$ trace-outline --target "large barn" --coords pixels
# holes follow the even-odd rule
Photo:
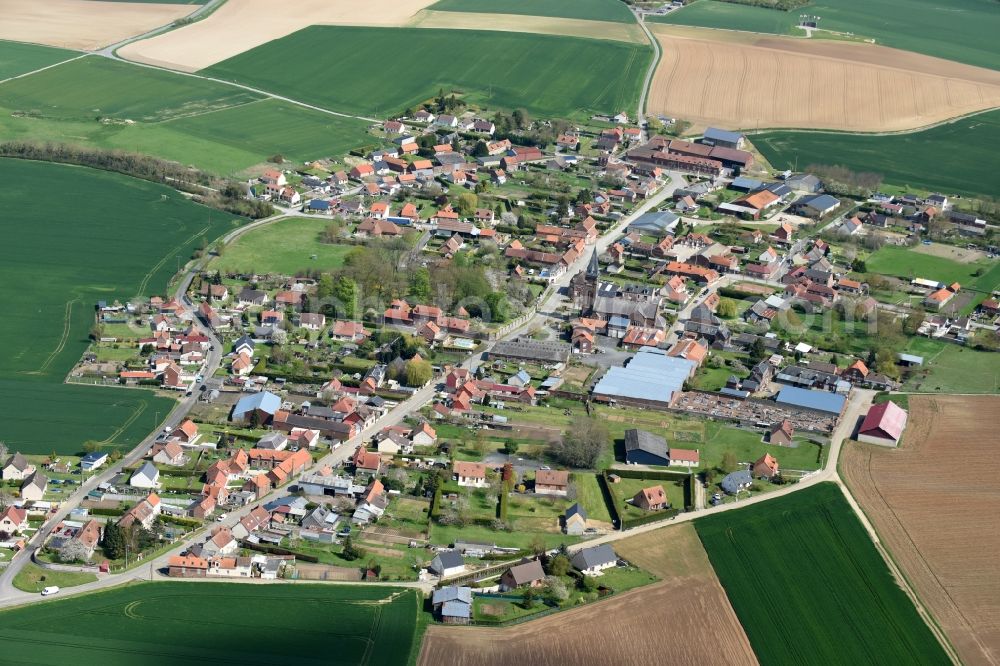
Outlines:
[[[858,441],[880,445],[897,446],[906,424],[907,418],[907,412],[894,403],[889,401],[875,405],[871,408],[863,421],[858,433]]]

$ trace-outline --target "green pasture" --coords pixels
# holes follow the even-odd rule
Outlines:
[[[204,663],[339,665],[363,664],[377,666],[405,663],[419,637],[416,628],[420,601],[417,591],[382,587],[308,585],[254,585],[227,583],[143,582],[101,592],[3,611],[0,633],[4,643],[4,659],[10,662],[59,665],[70,663],[116,666]]]
[[[239,222],[237,218],[197,205],[170,188],[107,172],[73,166],[5,159],[0,161],[0,209],[6,211],[0,219],[6,251],[0,270],[7,316],[0,323],[0,400],[5,406],[0,435],[10,449],[31,453],[76,453],[87,440],[105,441],[116,446],[134,447],[174,405],[173,401],[143,390],[63,384],[64,377],[85,351],[96,300],[125,300],[141,295],[164,294],[169,279],[202,242],[209,243]]]
[[[0,84],[0,134],[7,139],[51,141],[146,153],[221,174],[238,173],[277,154],[298,162],[343,153],[370,142],[365,121],[323,113],[228,86],[178,74],[92,57],[88,57],[19,79]]]
[[[240,272],[275,273],[290,275],[309,269],[331,270],[340,267],[353,246],[322,243],[319,239],[322,232],[331,222],[330,218],[314,217],[307,218],[291,217],[265,225],[247,232],[226,247],[223,256],[214,258],[209,267],[227,272]]]
[[[771,501],[702,518],[694,523],[699,537],[761,664],[845,663],[858,664],[949,664],[949,659],[892,574],[838,488],[829,482]]]
[[[0,40],[0,81],[58,63],[79,55],[73,51],[32,44]]]
[[[1000,144],[1000,111],[992,111],[959,119],[923,131],[901,134],[883,135],[793,131],[771,131],[750,137],[755,145],[775,169],[805,169],[809,164],[840,165],[857,172],[874,172],[882,175],[887,184],[972,196],[995,196],[1000,186],[1000,158],[993,147]]]
[[[1000,69],[1000,56],[996,48],[996,37],[1000,32],[1000,15],[993,0],[951,0],[944,2],[929,0],[817,0],[800,9],[787,12],[714,0],[700,0],[685,8],[651,20],[665,23],[767,33],[805,35],[802,30],[795,28],[801,14],[820,17],[818,27],[823,30],[850,33],[862,38],[873,39],[878,44],[987,68]]]
[[[963,263],[946,258],[922,253],[906,247],[891,245],[885,245],[865,260],[868,271],[906,279],[923,278],[948,284],[959,282],[963,288],[968,288],[989,292],[1000,286],[1000,262],[985,259],[977,262]]]
[[[903,390],[922,392],[949,393],[1000,393],[1000,365],[994,352],[980,351],[946,342],[924,338],[911,338],[905,350],[907,353],[923,356],[924,366],[912,370],[903,385]]]
[[[468,102],[494,108],[522,108],[545,116],[584,117],[594,112],[610,112],[635,108],[651,53],[647,46],[560,36],[465,30],[313,26],[243,53],[202,71],[209,75],[246,84],[341,112],[380,117],[396,113],[445,91],[458,93]],[[394,59],[391,66],[381,66],[385,49],[393,46],[420,56]]]
[[[635,20],[627,5],[619,0],[440,0],[427,9],[440,11],[513,14],[535,16],[555,17],[627,23],[631,23]]]

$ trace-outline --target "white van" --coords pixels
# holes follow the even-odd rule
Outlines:
[[[41,596],[48,596],[53,595],[59,592],[60,588],[57,586],[49,586],[44,588],[41,592]]]

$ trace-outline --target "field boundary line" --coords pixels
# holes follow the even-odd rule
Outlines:
[[[137,408],[129,418],[116,430],[107,438],[99,442],[102,444],[110,444],[119,436],[144,413],[148,406],[147,402],[143,401],[138,404]]]
[[[80,53],[82,54],[58,62],[50,65],[17,75],[0,80],[0,85],[18,79],[30,76],[37,73],[86,57],[88,53]]]
[[[887,131],[877,131],[873,132],[842,130],[818,128],[814,129],[808,128],[785,128],[779,127],[747,129],[743,132],[749,136],[762,136],[779,132],[842,135],[868,137],[895,136],[903,136],[918,133],[978,116],[1000,110],[1000,106],[994,106],[955,116],[918,127],[910,129]]]

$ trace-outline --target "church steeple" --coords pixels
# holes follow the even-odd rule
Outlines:
[[[595,248],[592,253],[586,274],[588,279],[595,280],[599,278],[600,270],[596,248]]]

